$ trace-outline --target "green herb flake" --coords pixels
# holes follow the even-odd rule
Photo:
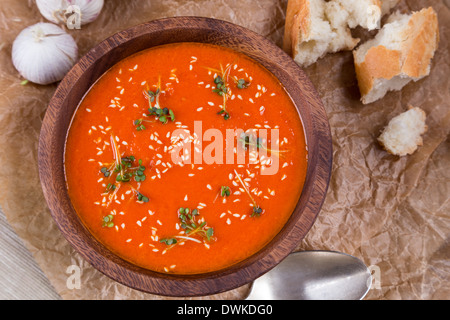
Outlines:
[[[260,217],[263,212],[263,209],[258,206],[254,206],[253,209],[253,213],[252,211],[251,217]]]
[[[220,195],[223,197],[228,196],[226,197],[230,196],[231,192],[230,188],[227,186],[221,186],[221,190]]]
[[[249,87],[250,83],[243,79],[239,79],[236,83],[236,87],[239,89],[244,89]]]
[[[149,198],[143,195],[142,193],[138,192],[137,197],[138,201],[144,202],[145,203],[149,202]]]
[[[163,238],[165,239],[161,239],[160,242],[160,243],[164,243],[169,246],[172,245],[176,244],[177,243],[177,239],[175,238]]]
[[[110,214],[108,215],[103,217],[102,222],[102,227],[106,227],[110,228],[114,227],[114,221],[113,223],[114,216]]]

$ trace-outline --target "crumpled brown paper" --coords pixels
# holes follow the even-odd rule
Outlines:
[[[374,270],[375,283],[365,299],[448,299],[450,295],[450,200],[450,81],[450,11],[443,0],[404,0],[398,8],[409,11],[432,5],[438,13],[441,39],[429,77],[408,85],[400,92],[389,93],[385,98],[375,103],[364,106],[359,102],[359,95],[351,53],[345,52],[328,55],[306,70],[322,99],[329,117],[333,139],[334,159],[332,178],[324,206],[314,226],[299,246],[298,250],[322,249],[342,251],[359,257]],[[22,29],[43,19],[33,1],[4,0],[0,9],[0,160],[0,204],[7,217],[59,294],[66,299],[159,299],[164,298],[133,290],[111,280],[90,266],[68,244],[52,220],[42,194],[37,167],[37,154],[39,131],[47,105],[57,86],[20,85],[21,79],[11,62],[11,48],[13,40]],[[230,0],[129,1],[107,0],[100,16],[96,21],[77,30],[69,31],[79,44],[80,54],[84,54],[99,42],[116,32],[137,24],[162,17],[186,15],[206,16],[226,20],[250,28],[281,46],[287,0],[234,1]],[[406,110],[408,104],[423,108],[427,114],[428,131],[424,136],[424,144],[414,155],[401,158],[387,154],[376,142],[377,136],[391,118]],[[224,299],[237,299],[245,297],[249,289],[249,285],[228,292],[203,298]],[[70,265],[79,266],[82,273],[80,290],[67,285]],[[353,30],[364,39],[374,35],[361,30]]]

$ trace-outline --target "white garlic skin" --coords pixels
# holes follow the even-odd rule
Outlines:
[[[46,19],[57,24],[63,23],[67,23],[67,17],[64,15],[68,7],[72,5],[75,5],[79,7],[81,12],[81,25],[84,25],[94,21],[98,16],[102,9],[104,4],[104,0],[36,0],[36,3],[40,12]]]
[[[26,28],[18,35],[13,44],[12,51],[12,60],[15,67],[24,78],[35,83],[45,85],[59,81],[63,78],[76,62],[78,57],[78,48],[76,43],[72,36],[56,25],[49,23],[38,23]]]

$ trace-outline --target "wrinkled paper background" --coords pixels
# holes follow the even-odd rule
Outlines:
[[[345,52],[328,55],[306,70],[321,96],[330,121],[333,139],[334,159],[332,178],[324,206],[315,224],[297,250],[323,249],[340,251],[360,257],[374,271],[375,283],[365,299],[450,299],[450,169],[450,49],[450,11],[443,0],[403,0],[398,9],[408,12],[432,5],[438,13],[441,43],[433,61],[430,76],[416,83],[411,83],[400,92],[390,93],[378,102],[364,106],[359,101],[359,95],[351,52]],[[44,20],[31,0],[3,0],[0,11],[0,204],[12,226],[22,239],[58,293],[65,299],[159,299],[164,298],[130,289],[111,280],[93,268],[74,251],[62,236],[51,217],[41,190],[37,164],[38,137],[45,110],[57,85],[42,86],[31,84],[21,85],[21,79],[11,62],[11,49],[13,40],[23,28]],[[287,0],[200,0],[196,1],[182,0],[125,1],[106,0],[104,9],[96,21],[77,30],[69,30],[79,44],[80,56],[110,35],[137,24],[162,17],[186,15],[206,16],[226,20],[246,27],[263,35],[281,46],[284,29],[284,18]],[[376,142],[377,136],[391,118],[406,110],[409,104],[423,108],[427,114],[428,131],[424,136],[424,145],[413,155],[401,158],[387,154]],[[66,283],[68,277],[67,268],[72,265],[80,266],[81,272],[81,289],[69,289]],[[247,285],[232,291],[203,298],[224,299],[240,299],[245,297],[251,286]],[[363,40],[374,35],[361,30],[354,30]]]

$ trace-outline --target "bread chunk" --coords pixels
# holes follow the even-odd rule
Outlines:
[[[425,122],[426,116],[425,112],[421,109],[417,107],[412,107],[407,111],[402,113],[391,120],[378,139],[379,142],[389,153],[400,156],[404,156],[415,152],[419,146],[423,144],[422,136],[421,135],[425,133],[427,129]]]
[[[411,81],[418,81],[429,74],[431,61],[438,46],[439,36],[437,13],[430,7],[411,14],[394,13],[388,19],[375,38],[359,46],[353,53],[357,78],[361,96],[361,101],[365,104],[371,103],[383,97],[388,91],[399,90]]]
[[[384,0],[383,2],[379,0],[333,0],[329,1],[321,0],[289,0],[286,15],[286,19],[283,49],[290,54],[299,65],[306,67],[310,65],[327,54],[345,50],[353,50],[360,40],[352,37],[350,29],[359,26],[370,30],[379,28],[380,21],[383,14],[389,11],[400,0]]]

